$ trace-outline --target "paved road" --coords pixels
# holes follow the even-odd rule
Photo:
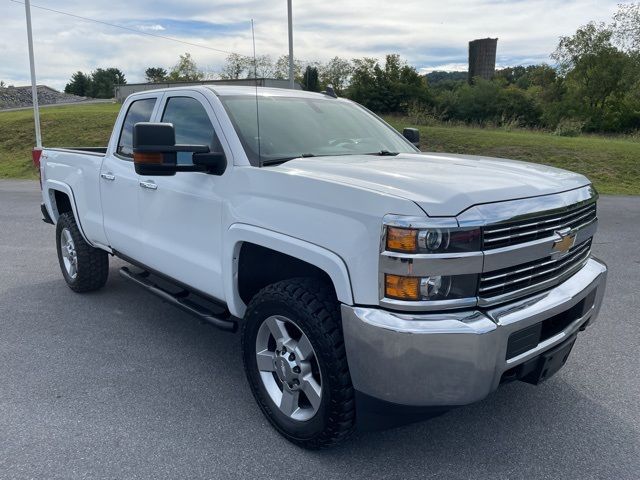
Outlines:
[[[109,284],[100,293],[76,295],[63,284],[54,250],[54,229],[39,220],[39,193],[36,183],[3,181],[0,186],[0,478],[305,478],[340,479],[348,478],[547,479],[640,478],[640,295],[640,198],[602,198],[600,210],[601,228],[594,251],[610,265],[609,290],[599,323],[581,335],[566,368],[540,388],[520,383],[506,385],[481,403],[458,409],[434,420],[379,433],[359,434],[344,446],[325,452],[305,452],[283,441],[266,422],[252,398],[241,367],[238,337],[208,327],[126,283],[116,274],[121,262],[112,261]]]

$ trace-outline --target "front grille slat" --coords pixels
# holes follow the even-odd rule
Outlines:
[[[479,296],[485,300],[489,301],[493,298],[518,291],[539,284],[561,279],[567,275],[576,271],[582,267],[589,257],[591,246],[591,238],[573,247],[564,257],[556,259],[551,256],[511,267],[486,273],[481,276],[479,287]]]
[[[538,217],[487,226],[483,227],[483,245],[485,250],[515,245],[535,240],[553,237],[555,231],[568,228],[572,229],[583,228],[597,219],[596,203],[594,202],[585,206],[573,207],[562,213],[555,212],[546,214],[542,213]]]
[[[564,259],[559,263],[553,267],[524,276],[521,275],[521,270],[516,270],[511,273],[504,274],[507,279],[510,275],[513,277],[499,284],[487,285],[490,281],[483,277],[480,283],[480,296],[484,296],[488,292],[492,292],[491,296],[496,295],[495,290],[499,290],[498,294],[508,293],[508,291],[517,290],[524,287],[519,283],[527,282],[527,286],[532,284],[532,280],[545,276],[550,277],[543,280],[549,280],[562,276],[576,267],[581,266],[589,256],[590,251],[587,244],[568,258]],[[556,262],[552,261],[547,261],[538,266],[527,267],[527,269],[534,269]],[[516,288],[510,288],[516,285]]]

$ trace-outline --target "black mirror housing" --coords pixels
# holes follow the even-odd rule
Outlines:
[[[157,151],[163,147],[174,147],[176,143],[175,138],[175,131],[174,126],[170,123],[139,122],[134,125],[133,134],[133,149],[147,152]]]
[[[209,145],[175,145],[175,127],[170,123],[139,122],[134,125],[133,134],[133,157],[136,174],[148,176],[171,176],[180,171],[208,171],[205,165],[198,165],[194,161],[194,165],[177,165],[177,152],[194,152],[194,157],[198,154],[209,154]],[[215,166],[214,170],[220,168],[219,161]],[[226,169],[226,159],[223,165]]]
[[[208,173],[215,175],[222,175],[226,169],[227,165],[227,162],[225,154],[221,152],[211,152],[209,153],[194,153],[192,159],[194,166],[201,168]]]
[[[415,146],[418,148],[420,147],[420,133],[418,129],[414,128],[404,128],[403,131],[403,136],[408,140]]]

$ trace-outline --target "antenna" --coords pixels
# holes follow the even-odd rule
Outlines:
[[[260,129],[259,112],[258,89],[257,65],[255,41],[254,22],[255,20],[251,19],[251,24],[253,47],[253,58],[254,68],[255,90],[256,114],[257,127],[258,155],[259,165],[262,166],[261,155],[261,146]]]

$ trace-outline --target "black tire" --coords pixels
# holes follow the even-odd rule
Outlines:
[[[108,257],[108,253],[102,250],[94,248],[87,244],[82,236],[72,213],[65,213],[59,216],[56,226],[56,243],[58,259],[63,276],[70,289],[76,292],[81,293],[93,291],[97,290],[104,286],[107,280],[109,268]],[[75,248],[75,256],[77,260],[77,271],[74,278],[72,277],[65,266],[62,250],[63,247],[61,237],[65,230],[69,232]]]
[[[298,278],[279,282],[268,286],[255,295],[248,306],[242,331],[242,346],[245,372],[254,396],[262,411],[274,427],[288,440],[304,448],[311,449],[327,448],[345,440],[353,431],[355,426],[355,399],[347,362],[342,330],[339,304],[332,289],[324,282],[310,278]],[[281,315],[293,320],[312,345],[322,376],[322,395],[318,410],[313,417],[305,421],[292,419],[283,414],[268,393],[258,371],[256,355],[256,340],[260,327],[265,320],[274,315]]]

